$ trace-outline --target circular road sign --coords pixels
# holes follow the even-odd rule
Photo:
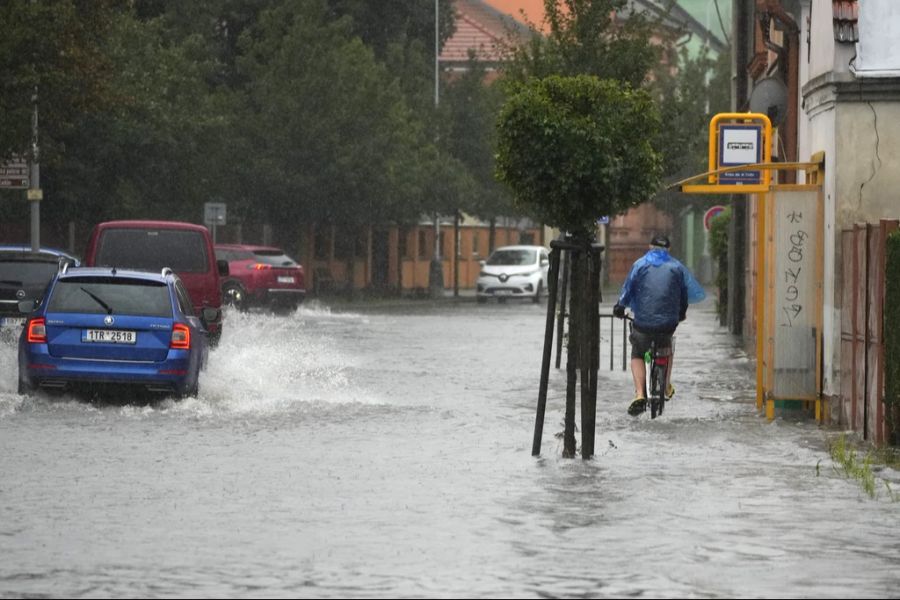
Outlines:
[[[705,213],[703,219],[704,227],[706,231],[710,231],[711,227],[711,220],[720,213],[725,210],[725,206],[717,205],[708,209]]]

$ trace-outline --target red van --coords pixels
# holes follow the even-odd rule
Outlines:
[[[216,318],[203,321],[209,333],[211,346],[217,344],[222,332],[221,294],[219,276],[228,276],[228,262],[217,261],[211,237],[206,227],[190,223],[170,221],[110,221],[96,225],[91,234],[83,261],[85,266],[112,267],[158,272],[164,267],[170,267],[181,279],[189,293],[197,315],[203,314],[202,308],[216,308]]]

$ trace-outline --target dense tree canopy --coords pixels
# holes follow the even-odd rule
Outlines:
[[[436,112],[433,104],[434,4],[410,0],[391,2],[389,7],[351,0],[161,0],[45,1],[13,0],[0,6],[0,55],[5,75],[0,88],[0,159],[29,150],[33,89],[39,89],[42,181],[46,200],[42,218],[47,221],[140,217],[199,219],[204,201],[227,201],[230,215],[272,222],[286,228],[316,219],[345,224],[415,220],[420,214],[460,203],[446,196],[469,196],[473,179],[467,166],[438,150]],[[0,191],[3,213],[15,217],[24,211],[19,192]],[[454,30],[451,3],[441,0],[442,40]],[[438,178],[452,193],[433,193]]]
[[[645,200],[657,189],[661,161],[652,144],[660,124],[657,112],[648,92],[632,89],[617,82],[583,75],[575,77],[552,76],[542,79],[533,79],[509,100],[502,112],[499,124],[498,176],[513,189],[516,204],[538,220],[565,231],[587,234],[593,230],[597,217],[618,213]]]

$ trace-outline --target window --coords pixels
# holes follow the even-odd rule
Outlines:
[[[295,261],[280,250],[256,250],[253,254],[257,262],[278,267],[293,267],[298,265]]]
[[[100,242],[95,265],[149,271],[159,271],[164,267],[169,267],[179,273],[207,273],[210,269],[204,236],[198,231],[167,229],[110,229],[104,230]]]
[[[48,306],[48,312],[103,314],[121,314],[172,318],[173,314],[168,286],[163,282],[115,277],[75,277],[60,280],[54,288]]]
[[[187,316],[195,316],[194,308],[189,295],[187,291],[180,280],[175,283],[176,298],[179,304],[179,307],[182,313]]]
[[[0,260],[0,280],[22,287],[34,287],[43,286],[52,279],[59,269],[58,262],[22,260]]]
[[[535,250],[515,249],[517,250],[499,250],[494,252],[487,261],[488,265],[522,266],[535,265],[537,256]]]

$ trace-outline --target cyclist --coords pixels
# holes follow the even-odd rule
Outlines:
[[[645,386],[646,374],[644,355],[650,349],[651,341],[656,341],[657,348],[671,348],[672,337],[679,323],[685,319],[688,304],[698,302],[705,298],[706,293],[687,268],[669,254],[670,241],[665,235],[657,235],[651,239],[649,251],[635,262],[625,282],[613,312],[616,317],[624,319],[626,307],[631,308],[634,315],[633,329],[629,339],[632,345],[631,366],[635,389],[635,396],[628,408],[628,413],[634,417],[646,410]],[[666,394],[669,399],[675,394],[670,382],[673,356],[670,356],[667,378]]]

